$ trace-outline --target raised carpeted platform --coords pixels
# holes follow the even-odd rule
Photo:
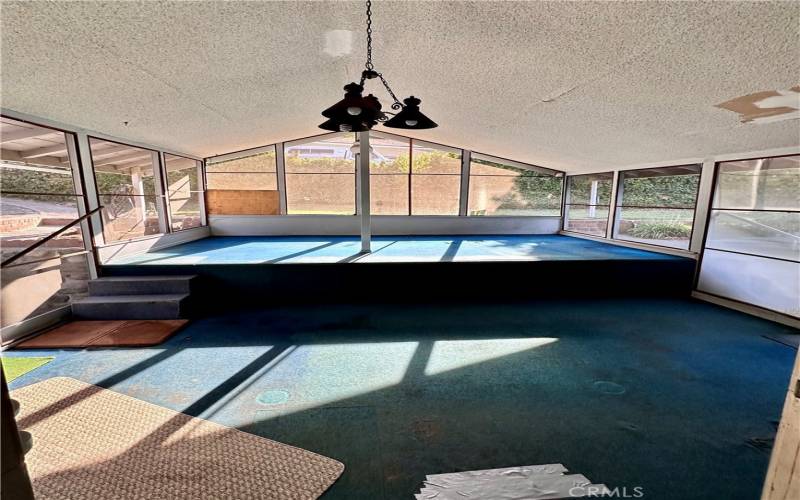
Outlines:
[[[376,237],[371,254],[359,254],[360,241],[353,237],[222,237],[209,238],[146,254],[111,261],[102,271],[105,276],[200,275],[193,298],[204,308],[226,309],[244,304],[262,304],[358,301],[362,302],[527,300],[533,298],[635,296],[688,296],[692,287],[695,260],[561,235],[530,236],[412,237]]]
[[[679,257],[562,235],[509,235],[505,236],[375,236],[372,241],[372,251],[368,254],[360,254],[361,243],[358,237],[304,236],[288,237],[211,237],[145,254],[112,259],[108,264],[112,266],[125,265],[155,266],[174,265],[303,264],[386,263],[473,262],[521,261],[534,262],[548,261],[663,260],[675,260]]]

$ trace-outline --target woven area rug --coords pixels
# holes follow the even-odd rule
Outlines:
[[[183,414],[73,379],[57,377],[15,390],[11,396],[22,404],[17,425],[33,434],[33,446],[26,459],[37,499],[192,499],[316,499],[338,478],[345,468],[340,462],[311,452]]]

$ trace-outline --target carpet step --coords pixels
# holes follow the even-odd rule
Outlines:
[[[125,295],[91,296],[77,300],[72,303],[72,312],[76,318],[99,320],[120,319],[178,319],[187,314],[189,294],[150,294],[148,295]]]
[[[190,294],[192,283],[196,277],[191,274],[186,276],[142,276],[120,277],[102,277],[88,282],[90,296],[113,296],[136,295],[175,294]]]

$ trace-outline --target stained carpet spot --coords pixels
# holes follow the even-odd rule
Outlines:
[[[257,403],[264,405],[272,405],[285,403],[289,398],[289,392],[282,390],[269,390],[260,394],[256,399]]]
[[[625,393],[626,389],[622,386],[613,382],[607,381],[596,381],[593,385],[594,389],[600,392],[605,394],[620,395]]]

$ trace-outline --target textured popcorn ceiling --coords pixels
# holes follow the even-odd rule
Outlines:
[[[375,61],[401,98],[413,93],[423,99],[423,110],[441,126],[409,135],[569,171],[589,171],[640,163],[795,146],[800,142],[798,119],[761,123],[742,123],[738,114],[714,105],[755,92],[789,89],[800,83],[800,2],[741,3],[439,2],[374,2]],[[364,60],[363,5],[359,2],[7,2],[2,2],[2,105],[6,108],[134,140],[205,156],[319,133],[320,111],[341,98],[340,87],[359,76]],[[385,103],[390,104],[381,88],[370,87]]]

